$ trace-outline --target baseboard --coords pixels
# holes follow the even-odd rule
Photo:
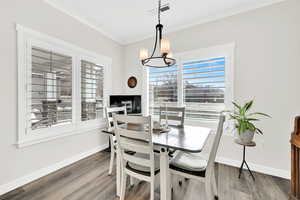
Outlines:
[[[72,157],[59,162],[51,166],[44,168],[41,169],[17,179],[10,182],[6,184],[0,185],[0,195],[2,195],[17,188],[29,183],[42,177],[47,175],[60,169],[76,162],[91,155],[108,148],[108,144],[106,144],[97,147],[88,151],[81,153]]]
[[[290,179],[291,175],[290,176],[290,171],[286,170],[279,169],[268,167],[265,166],[252,163],[249,162],[248,164],[251,170],[265,174],[270,175],[287,179]],[[217,157],[216,160],[216,162],[236,167],[240,167],[242,161],[234,160],[222,157]],[[245,166],[244,167],[245,169]]]

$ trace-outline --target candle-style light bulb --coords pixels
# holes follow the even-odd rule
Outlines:
[[[161,54],[168,54],[170,51],[170,44],[169,40],[163,38],[162,40],[161,38],[161,43],[160,50]]]
[[[141,61],[147,59],[148,57],[148,49],[144,48],[143,48],[141,49],[140,50],[140,56],[139,56]]]

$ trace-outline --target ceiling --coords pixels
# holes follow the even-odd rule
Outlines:
[[[71,0],[44,0],[51,5],[57,8],[99,31],[103,34],[121,44],[128,44],[153,36],[157,22],[157,15],[153,13],[151,14],[150,10],[157,9],[158,0]],[[170,9],[162,14],[161,21],[166,32],[170,32],[185,28],[194,25],[203,23],[257,8],[266,6],[283,0],[162,0],[162,4],[169,3]]]

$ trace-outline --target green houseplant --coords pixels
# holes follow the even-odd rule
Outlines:
[[[235,121],[235,122],[234,126],[238,133],[238,136],[241,142],[245,143],[249,143],[253,140],[254,134],[254,133],[263,134],[262,130],[256,127],[255,122],[261,120],[256,117],[259,116],[271,117],[267,114],[259,112],[255,112],[249,113],[250,110],[253,104],[253,100],[252,100],[248,102],[247,102],[242,106],[234,102],[232,102],[236,110],[232,111],[224,111],[229,113],[230,119]]]

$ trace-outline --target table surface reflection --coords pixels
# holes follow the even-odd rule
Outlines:
[[[170,130],[169,132],[157,133],[153,133],[152,136],[152,141],[154,145],[159,146],[180,150],[191,152],[201,152],[204,147],[208,137],[209,137],[211,130],[210,128],[201,127],[195,126],[189,126],[187,125],[183,127],[181,127],[169,125]],[[140,126],[137,126],[133,124],[129,124],[128,123],[127,128],[132,130],[136,130],[140,129]],[[114,134],[114,129],[112,128],[106,128],[102,130],[102,132],[110,134]]]

